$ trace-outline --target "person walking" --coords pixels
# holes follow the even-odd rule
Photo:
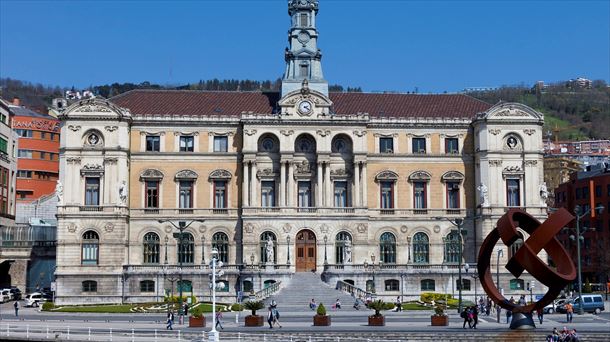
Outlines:
[[[467,306],[460,314],[460,316],[464,319],[463,324],[463,329],[466,329],[466,323],[468,323],[470,329],[472,322],[470,316],[471,315],[469,306],[468,308]]]
[[[18,313],[20,306],[18,301],[16,300],[14,303],[15,317],[18,317]]]
[[[311,310],[315,310],[316,307],[316,303],[314,298],[313,297],[309,303],[309,307]]]
[[[506,322],[507,324],[510,323],[511,317],[512,319],[512,311],[507,309],[506,312]]]
[[[476,305],[472,307],[473,324],[471,328],[476,329],[477,329],[478,319],[479,310],[478,309]]]
[[[402,311],[402,305],[401,301],[400,296],[397,296],[396,301],[396,310],[397,312]]]
[[[280,327],[278,328],[282,328],[282,327],[279,320],[280,315],[278,310],[277,310],[276,306],[274,306],[271,308],[272,318],[272,325],[276,325]]]
[[[337,297],[335,304],[334,303],[335,309],[341,309],[341,304],[339,299]]]
[[[224,330],[221,320],[223,317],[221,309],[218,309],[218,310],[215,315],[216,315],[215,320],[216,318],[216,323],[215,328],[221,327],[219,328],[222,330]]]
[[[360,308],[360,302],[359,298],[356,298],[353,306],[354,309],[359,310]]]
[[[543,318],[544,312],[543,308],[540,308],[536,311],[538,319],[540,324],[543,324]]]
[[[269,328],[272,329],[273,327],[273,318],[274,320],[273,313],[272,309],[273,310],[271,306],[269,306],[268,309],[267,317],[267,321],[269,325]]]
[[[173,330],[173,325],[174,315],[172,311],[169,311],[167,314],[167,321],[166,330]]]
[[[568,302],[565,306],[566,312],[566,317],[567,323],[571,323],[573,318],[573,306],[572,304]]]

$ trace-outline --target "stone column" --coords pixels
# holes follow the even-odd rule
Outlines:
[[[286,185],[286,164],[283,160],[280,163],[280,207],[285,207],[286,205],[286,190],[287,192]]]
[[[249,166],[249,162],[244,160],[243,165],[243,174],[242,195],[242,206],[249,206]]]
[[[294,176],[294,166],[292,162],[288,162],[288,186],[287,193],[288,195],[287,206],[293,207],[294,205],[294,191],[295,187]]]
[[[360,199],[360,162],[356,162],[354,165],[354,189],[353,193],[354,197],[354,201],[353,206],[355,207],[359,207],[361,206]]]
[[[368,207],[368,203],[367,188],[368,184],[367,175],[367,166],[366,162],[363,162],[362,165],[362,206],[367,207]]]
[[[322,162],[318,162],[317,165],[317,175],[316,196],[316,200],[315,207],[323,207],[323,189],[323,171]]]
[[[258,189],[257,166],[255,161],[253,161],[251,165],[251,173],[252,177],[251,188],[251,206],[258,206],[258,195],[259,197]]]
[[[325,202],[326,207],[332,207],[332,190],[330,174],[330,162],[326,162],[325,173],[325,178],[324,183],[325,181],[325,186],[326,204]]]

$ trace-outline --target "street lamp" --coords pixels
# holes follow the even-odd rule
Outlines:
[[[212,329],[209,334],[209,342],[215,342],[219,340],[219,336],[218,332],[215,328],[216,324],[216,290],[217,286],[216,281],[216,276],[222,276],[224,272],[222,271],[216,272],[217,267],[222,267],[223,265],[222,261],[217,261],[218,252],[217,248],[212,248],[212,260],[211,264],[212,268],[212,285],[211,283],[212,291]]]
[[[477,283],[478,275],[476,271],[470,276],[473,278],[474,282],[474,301],[475,305],[478,305],[477,287]],[[469,269],[470,267],[468,263],[465,263],[464,266],[465,271],[468,276],[469,273]]]
[[[250,300],[254,300],[254,298],[252,298],[255,292],[254,291],[254,262],[255,258],[254,254],[251,254],[250,258],[251,264],[251,281]]]
[[[501,248],[500,247],[497,251],[497,258],[496,277],[496,289],[497,287],[498,291],[501,291],[499,281],[499,260],[502,255],[503,257],[503,249]],[[500,323],[500,307],[496,304],[495,304],[497,308],[497,323]]]
[[[288,236],[286,237],[287,243],[287,264],[289,267],[290,263],[290,236]]]
[[[582,298],[581,259],[580,242],[585,239],[581,236],[580,227],[580,220],[591,212],[591,208],[589,208],[581,214],[582,209],[578,204],[574,208],[574,212],[576,215],[576,237],[572,234],[569,239],[577,240],[577,266],[578,284],[579,306],[579,313],[580,315],[584,314],[584,310]],[[601,214],[605,208],[601,205],[594,208],[597,212]],[[583,234],[587,231],[585,231],[581,234]]]
[[[178,250],[179,272],[179,297],[180,295],[179,304],[179,322],[182,323],[183,319],[184,312],[182,307],[183,293],[182,265],[184,257],[183,242],[183,233],[192,223],[197,222],[204,222],[204,220],[193,220],[187,223],[186,221],[179,221],[177,226],[173,221],[169,220],[157,220],[161,224],[166,223],[170,223],[173,227],[179,230],[179,233],[177,234],[178,240]],[[166,241],[166,264],[167,262],[167,239]],[[173,235],[176,237],[176,234]],[[172,289],[173,292],[173,286]]]
[[[324,265],[326,265],[328,264],[327,259],[327,242],[328,238],[326,234],[323,239],[324,241]]]
[[[459,284],[458,289],[459,293],[458,306],[458,313],[462,313],[462,286],[463,288],[462,279],[462,271],[461,273],[462,265],[462,254],[463,244],[462,227],[464,222],[465,221],[461,218],[452,219],[443,217],[436,217],[437,220],[441,220],[445,219],[452,224],[457,227],[458,231],[459,238],[458,259],[458,280]]]

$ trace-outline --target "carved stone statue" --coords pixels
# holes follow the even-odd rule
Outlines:
[[[125,181],[122,181],[119,185],[118,193],[120,202],[120,204],[126,204],[128,193],[127,186]]]
[[[274,244],[273,240],[269,235],[266,242],[266,251],[267,263],[273,263],[274,261]]]
[[[539,189],[540,196],[542,205],[546,205],[547,203],[549,193],[547,187],[546,182],[544,182],[540,184]]]
[[[344,264],[348,264],[352,262],[352,247],[351,242],[350,240],[346,240],[344,243],[344,249],[343,262]]]
[[[484,206],[489,206],[488,188],[487,187],[485,184],[481,183],[477,188],[478,192],[479,190],[481,205]]]
[[[58,199],[58,204],[62,204],[63,200],[63,185],[61,181],[59,180],[57,180],[55,189],[55,193]]]

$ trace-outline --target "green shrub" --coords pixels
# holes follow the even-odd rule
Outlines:
[[[42,305],[42,310],[45,311],[49,311],[55,308],[55,306],[53,302],[44,302]]]
[[[452,299],[452,296],[448,294],[436,293],[422,293],[420,296],[421,301],[426,303],[430,303],[434,300],[436,302],[440,300]]]
[[[263,301],[247,301],[244,305],[244,306],[247,310],[251,310],[252,316],[255,316],[256,314],[256,310],[264,309],[265,305]]]
[[[445,316],[444,309],[445,311],[445,306],[443,305],[437,305],[435,308],[435,315],[440,316]]]
[[[164,302],[168,303],[175,303],[188,302],[188,300],[189,296],[182,296],[182,301],[180,300],[180,296],[168,296],[164,297]],[[191,305],[195,304],[198,302],[196,296],[192,295],[191,297],[190,295],[191,301]]]
[[[394,308],[394,304],[385,302],[382,300],[376,300],[369,303],[368,306],[369,309],[375,310],[375,312],[374,316],[381,316],[381,315],[380,311],[384,310],[388,310]]]
[[[324,303],[320,303],[317,308],[317,315],[325,316],[326,314],[326,310],[323,304]]]
[[[230,310],[235,312],[236,311],[243,311],[243,305],[236,303],[232,305],[231,304]]]
[[[204,310],[204,305],[199,304],[191,308],[190,309],[189,311],[192,316],[196,318],[200,318],[203,316]]]

